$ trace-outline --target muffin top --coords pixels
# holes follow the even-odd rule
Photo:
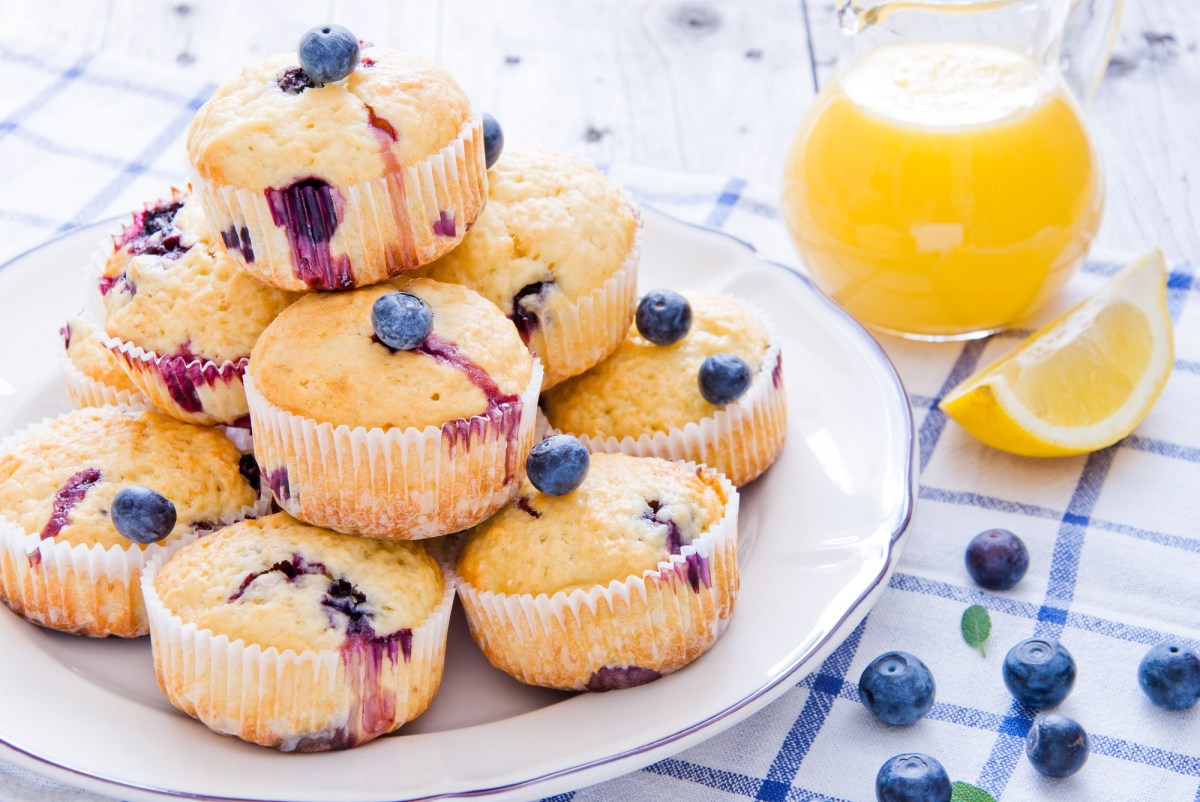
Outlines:
[[[263,328],[298,296],[260,282],[241,270],[214,239],[200,206],[184,193],[176,193],[171,199],[158,202],[137,213],[116,240],[99,282],[104,308],[104,332],[161,355],[195,356],[215,361],[234,360],[247,357]]]
[[[471,116],[470,102],[452,76],[441,67],[411,54],[382,47],[363,46],[358,66],[345,79],[313,87],[300,67],[297,53],[279,54],[243,69],[238,77],[222,85],[198,111],[188,130],[186,145],[191,163],[205,181],[256,191],[282,187],[302,178],[316,178],[339,187],[371,180],[427,158],[454,140]]]
[[[385,641],[421,625],[443,598],[445,587],[440,567],[421,545],[409,542],[371,539],[345,535],[297,521],[284,512],[262,518],[238,523],[185,546],[164,565],[155,580],[155,588],[166,607],[185,621],[226,636],[270,648],[295,651],[336,649],[357,638]]]
[[[457,571],[478,590],[510,594],[548,594],[618,581],[652,570],[721,519],[726,502],[715,475],[662,459],[595,453],[585,480],[574,492],[559,497],[541,494],[526,480],[517,500],[471,531],[459,555]]]
[[[619,187],[589,162],[578,157],[541,149],[506,148],[488,174],[489,194],[487,205],[459,246],[423,270],[424,276],[469,286],[500,307],[529,339],[527,327],[536,325],[537,315],[567,304],[601,286],[622,265],[634,242],[638,220]]]
[[[235,445],[219,430],[184,423],[157,412],[104,407],[74,410],[21,439],[14,449],[0,456],[0,515],[32,534],[76,544],[128,547],[131,543],[114,528],[109,512],[114,495],[124,487],[140,485],[151,488],[175,504],[177,524],[163,544],[193,525],[210,525],[256,502],[259,477],[251,459],[243,463]]]
[[[332,424],[381,429],[434,426],[482,414],[521,395],[531,381],[532,359],[510,321],[492,304],[468,288],[426,279],[397,279],[342,293],[306,295],[269,325],[252,352],[249,373],[258,392],[270,402],[296,414]],[[376,298],[399,290],[419,297],[432,309],[433,333],[412,351],[394,351],[377,340],[370,315]]]
[[[744,306],[728,296],[706,291],[690,291],[682,293],[689,301],[694,317],[686,337],[669,346],[658,346],[641,337],[634,323],[625,341],[608,359],[582,374],[553,387],[542,396],[542,408],[552,425],[562,431],[593,436],[633,437],[678,427],[709,417],[719,409],[701,395],[698,384],[699,368],[707,357],[721,353],[735,354],[748,364],[752,377],[756,376],[769,349],[767,329]]]
[[[138,390],[121,367],[115,355],[103,345],[83,316],[77,315],[68,320],[60,330],[66,354],[72,365],[90,379],[119,391],[137,394]]]

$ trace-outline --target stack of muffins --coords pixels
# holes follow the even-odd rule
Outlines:
[[[0,447],[0,594],[11,609],[42,626],[89,636],[151,636],[158,683],[172,704],[217,731],[290,752],[348,748],[395,730],[428,707],[441,681],[451,605],[461,597],[473,636],[492,664],[523,682],[554,688],[601,691],[640,685],[684,666],[711,647],[730,619],[737,591],[737,487],[755,479],[780,455],[786,424],[779,347],[762,315],[737,299],[702,291],[637,299],[640,218],[625,194],[590,163],[546,150],[509,148],[489,115],[478,115],[449,73],[414,56],[359,41],[337,25],[305,33],[299,50],[246,68],[201,107],[186,137],[192,184],[138,211],[87,270],[85,310],[62,328],[64,377],[78,410],[15,434]],[[565,470],[546,441],[547,468],[529,467],[539,403],[556,437],[593,452],[569,487],[550,489],[537,470]],[[398,321],[418,334],[399,345],[388,326]]]

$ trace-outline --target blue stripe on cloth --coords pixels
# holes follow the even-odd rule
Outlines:
[[[800,789],[778,781],[762,781],[757,778],[737,772],[711,768],[678,758],[669,758],[646,768],[645,772],[691,782],[711,788],[760,800],[798,802],[826,798],[834,802],[850,802],[837,797],[823,797],[811,791]],[[767,796],[761,796],[764,784],[767,788]]]
[[[967,491],[952,491],[929,486],[921,486],[918,497],[925,500],[962,506],[970,506],[996,511],[1046,519],[1061,519],[1064,513],[1047,508]],[[1200,539],[1149,530],[1122,523],[1090,518],[1089,525],[1094,528],[1126,535],[1179,549],[1200,553]]]
[[[550,797],[543,798],[540,802],[571,802],[577,792],[574,791],[569,792]]]
[[[124,159],[93,151],[64,145],[22,127],[18,127],[12,131],[13,135],[38,147],[52,154],[85,160],[105,166],[122,168],[127,164]],[[160,176],[169,180],[173,179],[178,180],[179,176],[172,175],[166,171],[156,170],[147,170],[147,172]]]
[[[646,767],[645,771],[676,779],[685,780],[749,797],[754,796],[761,783],[759,778],[725,770],[717,769],[676,758],[669,758]]]
[[[55,81],[48,85],[0,122],[0,141],[19,126],[28,116],[41,108],[62,92],[83,73],[92,58],[92,54],[85,54],[59,75]]]
[[[730,180],[718,198],[713,209],[705,221],[704,225],[716,228],[721,228],[740,199],[740,194],[746,186],[746,182],[738,177]]]
[[[1036,505],[1018,502],[968,491],[953,491],[924,485],[919,488],[919,499],[953,504],[961,506],[973,506],[985,509],[1009,513],[1018,513],[1026,516],[1050,519],[1059,519],[1063,516],[1061,512]]]
[[[847,638],[824,662],[816,675],[812,675],[800,684],[808,684],[812,691],[792,725],[763,782],[765,787],[768,782],[791,785],[802,763],[824,723],[832,706],[833,695],[823,692],[816,684],[818,679],[830,678],[836,683],[840,683],[848,670],[862,637],[866,624],[864,619]],[[762,787],[757,798],[764,799]]]
[[[55,227],[59,225],[59,221],[37,215],[20,210],[14,210],[0,209],[0,220],[3,220],[20,223],[26,225],[42,227]]]
[[[889,583],[889,589],[934,596],[968,605],[979,604],[994,612],[1017,617],[1036,619],[1055,609],[1041,606],[984,591],[896,571]],[[1167,640],[1180,640],[1200,650],[1200,641],[1181,637],[1177,633],[1134,625],[1070,611],[1059,621],[1066,628],[1073,628],[1119,640],[1151,645]]]
[[[142,83],[124,78],[92,73],[85,73],[78,78],[83,82],[92,85],[108,87],[175,104],[186,102],[188,98],[186,94],[171,91],[158,86]],[[57,72],[59,68],[32,54],[15,51],[0,47],[0,61],[20,64],[44,72]],[[90,60],[94,55],[89,53],[85,57]]]
[[[1134,435],[1129,435],[1120,444],[1137,450],[1200,464],[1200,448],[1183,446],[1160,440]]]
[[[940,402],[941,398],[974,372],[982,355],[986,340],[975,340],[967,343],[955,362],[934,403]],[[922,471],[926,468],[940,437],[946,427],[947,415],[934,405],[928,412],[920,427],[918,434],[920,458],[920,467]]]
[[[91,199],[65,223],[59,228],[59,232],[65,232],[91,221],[103,209],[140,174],[146,170],[148,165],[158,158],[189,124],[195,112],[216,87],[211,84],[206,86],[189,101],[180,112],[138,156],[135,161],[127,165],[120,174]]]
[[[1069,606],[1073,599],[1079,559],[1088,518],[1094,508],[1100,491],[1112,465],[1117,447],[1110,447],[1090,454],[1084,466],[1078,483],[1070,501],[1057,537],[1052,558],[1045,606]],[[1061,631],[1061,621],[1054,626],[1039,626],[1036,631],[1040,637],[1056,637]],[[1042,623],[1056,623],[1049,620]]]

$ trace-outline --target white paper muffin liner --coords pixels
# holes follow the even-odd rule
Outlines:
[[[571,432],[592,452],[619,453],[636,456],[692,461],[718,469],[739,488],[758,477],[779,457],[786,434],[787,422],[787,405],[782,373],[782,356],[777,337],[766,316],[751,303],[736,299],[767,327],[769,347],[760,367],[746,392],[737,400],[719,409],[711,416],[663,431],[643,434],[635,438]],[[561,432],[552,422],[551,435]]]
[[[366,649],[283,651],[233,639],[184,621],[165,606],[153,584],[166,558],[161,555],[147,565],[141,583],[149,618],[154,665],[159,687],[173,705],[217,732],[285,751],[312,752],[348,748],[393,731],[425,710],[437,692],[443,675],[448,627],[455,594],[455,579],[444,564],[445,593],[420,626],[413,628],[407,658],[400,647],[379,645],[377,653]]]
[[[739,496],[731,482],[716,471],[688,464],[708,476],[726,499],[724,516],[676,554],[640,576],[551,595],[509,594],[478,590],[459,575],[458,590],[474,638],[492,665],[526,684],[570,690],[611,690],[642,684],[683,667],[711,647],[727,625],[732,614],[739,585],[736,549]]]
[[[143,566],[154,557],[166,557],[205,534],[237,521],[266,514],[272,504],[268,493],[256,502],[201,528],[189,528],[163,542],[144,547],[72,544],[63,540],[41,539],[38,533],[29,533],[0,514],[0,595],[8,606],[24,618],[43,627],[94,637],[137,637],[148,633],[146,614],[138,578]],[[0,453],[7,453],[19,445],[22,439],[43,428],[54,419],[46,419],[21,430],[0,443]]]
[[[58,351],[58,358],[65,386],[73,404],[78,408],[104,406],[124,406],[132,408],[151,408],[149,401],[141,392],[118,389],[95,379],[80,370],[71,360],[65,349]]]
[[[453,141],[424,160],[376,179],[348,186],[333,187],[340,194],[340,204],[335,203],[340,220],[328,246],[331,253],[326,278],[316,283],[301,278],[286,230],[275,224],[266,192],[207,182],[192,166],[189,179],[215,230],[240,232],[236,246],[223,237],[231,256],[252,275],[265,282],[286,290],[345,289],[379,282],[434,260],[458,244],[487,202],[487,183],[481,115],[472,114]],[[247,260],[243,239],[248,236],[253,260]],[[309,213],[320,216],[324,211],[312,208]]]
[[[547,389],[596,365],[614,351],[626,337],[635,315],[637,300],[637,276],[641,252],[642,222],[634,207],[630,204],[637,218],[636,232],[632,245],[621,266],[599,287],[568,304],[539,315],[539,323],[530,334],[527,344],[534,355],[542,359],[545,366],[543,389]]]
[[[483,415],[422,428],[369,429],[321,422],[287,411],[264,398],[254,386],[252,365],[245,377],[257,462],[280,507],[302,521],[347,533],[407,540],[422,539],[460,531],[485,519],[515,496],[524,477],[526,457],[532,446],[542,372],[541,363],[535,357],[530,382],[514,402],[503,403]]]

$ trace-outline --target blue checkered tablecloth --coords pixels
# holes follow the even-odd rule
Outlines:
[[[918,345],[889,339],[884,343],[910,391],[920,443],[920,501],[902,563],[869,619],[814,673],[756,716],[686,752],[610,782],[555,797],[556,802],[604,800],[811,800],[820,795],[847,802],[871,801],[875,774],[882,761],[900,751],[919,750],[940,758],[954,779],[972,783],[1003,799],[1066,802],[1134,800],[1200,801],[1200,710],[1172,714],[1152,707],[1137,687],[1136,666],[1149,645],[1171,637],[1200,647],[1200,305],[1193,265],[1175,263],[1169,281],[1169,305],[1176,322],[1177,362],[1164,396],[1136,433],[1113,447],[1086,457],[1041,461],[1013,457],[982,447],[936,409],[937,400],[963,378],[1019,341],[1020,331],[962,345]],[[0,262],[83,223],[129,211],[182,179],[182,135],[190,117],[213,88],[181,73],[98,55],[0,42],[0,250]],[[1037,776],[1021,753],[1030,713],[1013,703],[1000,680],[1000,663],[1009,645],[1032,635],[1062,639],[1080,664],[1078,686],[1061,708],[1091,733],[1092,757],[1079,776],[1058,782]],[[767,257],[793,264],[797,261],[780,224],[774,195],[729,177],[681,175],[617,165],[610,171],[642,201],[686,220],[725,230],[755,244]],[[856,677],[874,656],[892,648],[921,655],[937,678],[939,699],[928,717],[910,728],[889,728],[874,721],[858,702]],[[1017,588],[1000,594],[972,586],[962,566],[962,550],[971,535],[996,526],[1018,532],[1031,549],[1031,571]],[[97,798],[0,763],[0,799],[22,802]],[[988,607],[994,625],[986,659],[961,642],[958,619],[970,603]],[[1073,282],[1069,294],[1078,298],[1119,268],[1119,260],[1094,259]],[[1132,251],[1154,243],[1129,243]]]

